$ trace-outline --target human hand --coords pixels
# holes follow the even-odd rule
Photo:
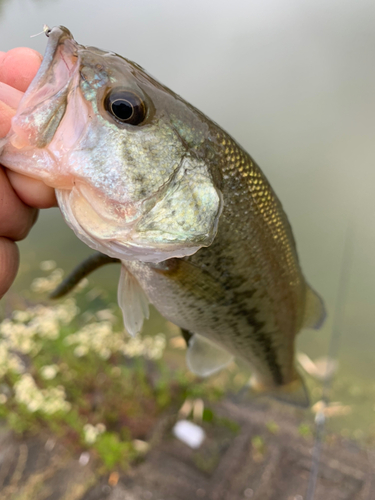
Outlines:
[[[25,238],[37,218],[37,208],[46,208],[57,205],[54,190],[43,183],[6,169],[0,166],[0,298],[5,294],[16,276],[19,260],[18,249],[14,242]],[[0,51],[0,138],[4,137],[9,131],[12,118],[23,95],[38,69],[42,59],[39,53],[31,49],[25,48],[18,48],[5,53]]]

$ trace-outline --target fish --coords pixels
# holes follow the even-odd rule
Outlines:
[[[141,330],[151,304],[168,320],[180,327],[187,342],[187,366],[195,374],[206,377],[224,368],[235,358],[243,359],[251,368],[249,393],[269,395],[279,400],[305,407],[310,403],[305,385],[295,365],[295,337],[304,328],[320,328],[326,316],[323,301],[307,282],[302,273],[290,224],[280,202],[266,177],[251,156],[226,132],[193,106],[148,74],[142,67],[112,52],[78,44],[66,27],[44,28],[49,42],[39,71],[26,92],[12,121],[11,130],[3,142],[0,160],[4,166],[44,182],[55,189],[59,207],[67,223],[81,240],[111,261],[121,262],[118,298],[127,331],[133,336]]]

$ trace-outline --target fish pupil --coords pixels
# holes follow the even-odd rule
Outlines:
[[[134,113],[134,109],[132,105],[129,101],[122,99],[117,99],[117,100],[113,102],[111,107],[114,115],[120,120],[122,121],[126,121],[130,119]]]
[[[138,125],[143,122],[146,116],[146,106],[144,100],[138,95],[133,92],[121,89],[112,89],[107,95],[104,100],[104,106],[108,113],[109,113],[119,122],[134,125]]]

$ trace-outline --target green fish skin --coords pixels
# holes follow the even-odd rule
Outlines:
[[[122,263],[119,291],[119,303],[123,311],[125,326],[131,334],[137,333],[148,315],[148,304],[152,303],[163,316],[189,333],[187,363],[190,369],[201,376],[207,376],[224,367],[235,357],[244,359],[252,368],[251,391],[256,394],[265,393],[288,402],[306,406],[309,400],[294,362],[295,336],[305,327],[319,328],[325,316],[323,302],[306,282],[300,267],[291,227],[280,202],[258,165],[225,131],[180,97],[151,77],[139,66],[113,53],[79,45],[65,27],[45,31],[49,39],[42,66],[21,103],[1,155],[1,161],[5,166],[45,182],[55,188],[61,210],[68,224],[85,243]]]

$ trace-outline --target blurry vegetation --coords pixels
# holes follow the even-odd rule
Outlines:
[[[223,394],[221,389],[202,383],[194,377],[179,363],[182,368],[173,367],[173,351],[168,364],[162,359],[167,343],[167,334],[143,335],[132,338],[123,330],[122,321],[110,307],[94,312],[89,311],[85,296],[93,297],[93,290],[85,293],[83,287],[88,283],[83,283],[75,296],[58,303],[44,304],[41,297],[36,305],[25,304],[0,323],[0,415],[14,431],[22,435],[36,434],[45,429],[78,453],[88,449],[105,472],[119,466],[124,468],[147,448],[142,445],[149,437],[156,421],[167,408],[176,414],[185,401],[205,399],[216,400]],[[55,268],[54,262],[48,260],[40,265],[46,276],[35,279],[30,287],[35,294],[44,293],[55,287],[62,277],[62,271]],[[203,421],[226,425],[217,419],[209,408],[203,408]],[[172,327],[172,339],[179,339]],[[81,314],[78,304],[86,307]]]
[[[298,432],[300,436],[307,438],[312,438],[313,434],[313,432],[311,426],[305,423],[302,423],[298,428]]]
[[[185,367],[185,344],[177,327],[156,317],[144,326],[145,333],[132,339],[124,330],[118,306],[110,302],[112,295],[105,294],[97,285],[88,289],[86,279],[73,296],[58,302],[45,301],[46,294],[61,281],[63,273],[53,261],[45,261],[40,265],[43,275],[34,279],[29,290],[11,296],[3,305],[6,318],[0,323],[0,415],[15,432],[23,436],[46,432],[58,439],[77,454],[87,450],[103,472],[126,467],[134,460],[144,455],[149,447],[149,441],[158,419],[165,413],[172,417],[172,421],[181,418],[191,419],[203,426],[208,434],[215,428],[231,440],[239,431],[238,424],[215,414],[209,403],[219,400],[226,391],[236,392],[246,384],[249,374],[244,363],[233,364],[214,377],[202,380],[191,374]],[[357,416],[348,405],[334,402],[324,410],[329,420],[328,431],[340,429],[343,436],[372,443],[375,427],[369,423],[367,432],[360,431]],[[322,382],[306,374],[305,379],[313,401],[312,412],[306,412],[298,431],[301,436],[312,440],[314,415],[321,409]],[[342,372],[334,381],[335,393],[340,395],[340,400],[353,399],[368,404],[363,392],[357,383]],[[196,466],[206,471],[213,468],[221,451],[212,445],[195,453]],[[254,435],[252,446],[254,458],[262,462],[266,448],[263,438]],[[279,429],[275,421],[271,420],[266,423],[268,433],[276,435]],[[283,412],[295,412],[293,408],[282,406]],[[367,389],[367,393],[375,390],[375,386]],[[239,399],[246,404],[247,396]]]
[[[252,448],[252,453],[253,459],[255,462],[259,462],[263,461],[264,458],[266,453],[266,444],[263,437],[259,435],[257,435],[252,438],[251,442]]]
[[[267,429],[270,433],[275,435],[278,434],[279,431],[279,427],[277,423],[273,421],[269,421],[267,422],[266,423],[266,427]]]

